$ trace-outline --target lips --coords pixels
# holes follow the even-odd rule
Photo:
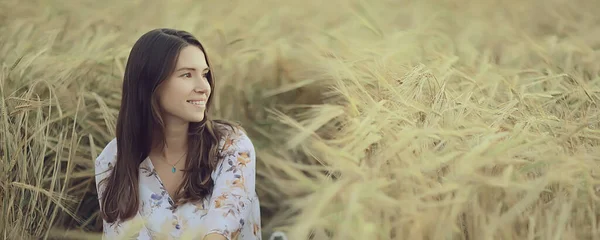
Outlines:
[[[197,107],[205,107],[206,105],[206,101],[204,100],[188,100],[187,102]]]

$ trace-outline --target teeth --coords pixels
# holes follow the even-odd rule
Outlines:
[[[187,102],[197,106],[204,106],[206,105],[206,101],[187,101]]]

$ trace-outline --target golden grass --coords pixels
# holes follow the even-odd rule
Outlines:
[[[599,239],[600,155],[600,33],[599,2],[591,0],[549,1],[486,0],[362,1],[356,0],[308,1],[155,1],[27,1],[5,0],[0,3],[0,163],[1,237],[5,239],[94,238],[100,229],[93,176],[93,159],[113,136],[120,95],[120,82],[129,48],[141,34],[155,27],[174,27],[191,31],[207,45],[218,77],[215,113],[220,117],[241,121],[250,133],[259,154],[258,189],[262,201],[264,236],[276,230],[287,232],[289,239],[434,239]]]

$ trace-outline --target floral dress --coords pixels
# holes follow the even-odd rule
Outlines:
[[[214,182],[214,189],[211,195],[202,202],[187,203],[173,210],[174,202],[157,174],[151,161],[147,157],[139,166],[139,191],[140,203],[138,213],[134,218],[124,222],[112,223],[103,222],[103,239],[135,239],[139,240],[160,239],[201,239],[208,233],[218,233],[224,236],[229,240],[234,239],[246,240],[251,239],[261,239],[260,204],[255,191],[256,159],[253,143],[243,131],[237,131],[228,135],[219,143],[222,158],[211,176]],[[112,139],[104,149],[95,161],[96,183],[100,202],[105,187],[97,185],[101,180],[107,177],[115,164],[117,148],[116,139]]]

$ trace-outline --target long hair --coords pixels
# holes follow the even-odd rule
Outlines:
[[[179,187],[174,199],[178,199],[176,206],[192,201],[200,201],[211,193],[214,185],[211,176],[217,165],[219,141],[226,133],[226,126],[234,128],[232,123],[221,120],[212,120],[209,112],[215,87],[214,71],[212,71],[208,56],[202,44],[188,32],[179,30],[162,28],[150,31],[141,36],[134,45],[128,58],[123,80],[121,104],[116,127],[117,153],[115,166],[110,174],[101,184],[107,184],[101,200],[101,215],[107,222],[124,221],[136,215],[139,205],[139,166],[148,156],[153,146],[153,142],[158,142],[158,147],[164,146],[164,123],[161,118],[156,91],[161,84],[174,70],[180,52],[184,47],[192,45],[200,48],[204,53],[206,61],[210,70],[206,76],[212,91],[207,101],[204,120],[200,122],[191,122],[188,131],[188,152],[183,181]]]

